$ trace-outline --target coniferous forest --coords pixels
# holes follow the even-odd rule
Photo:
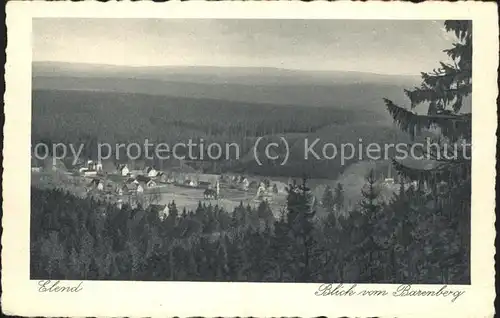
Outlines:
[[[256,208],[242,204],[230,212],[217,206],[200,203],[195,211],[178,208],[174,202],[170,203],[168,217],[162,218],[148,207],[124,205],[120,208],[113,204],[89,198],[80,198],[62,190],[31,188],[30,262],[32,279],[125,280],[270,282],[304,282],[470,284],[471,151],[459,151],[459,156],[441,156],[437,152],[431,154],[437,163],[432,169],[417,170],[393,159],[393,164],[401,178],[401,190],[388,202],[381,199],[373,171],[366,176],[366,185],[360,189],[363,199],[344,217],[332,212],[344,205],[341,185],[326,192],[321,204],[332,210],[325,218],[315,214],[316,206],[306,180],[288,185],[286,204],[282,211],[272,211],[265,200]],[[462,101],[472,92],[472,26],[470,21],[445,21],[445,29],[455,34],[458,40],[446,53],[454,63],[441,63],[437,69],[429,73],[422,73],[422,86],[406,91],[411,107],[399,106],[386,98],[385,105],[399,128],[413,138],[426,129],[439,129],[438,142],[444,146],[448,143],[471,143],[471,114],[461,114]],[[426,115],[416,114],[413,109],[422,104],[429,108]]]
[[[373,177],[369,176],[359,207],[347,217],[337,217],[333,213],[322,219],[315,218],[307,185],[291,185],[287,199],[288,207],[277,220],[264,201],[257,208],[241,205],[229,213],[216,206],[200,204],[195,211],[179,211],[173,201],[170,205],[170,214],[162,220],[153,212],[139,206],[133,209],[126,205],[119,209],[114,205],[87,199],[78,198],[61,190],[42,190],[32,187],[31,242],[31,279],[160,280],[220,281],[328,282],[445,283],[469,283],[469,265],[467,245],[463,244],[463,232],[458,231],[454,213],[462,204],[458,201],[438,201],[436,206],[420,204],[417,200],[425,200],[425,195],[417,189],[410,188],[394,197],[390,204],[379,204]]]

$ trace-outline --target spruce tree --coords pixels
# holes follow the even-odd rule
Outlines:
[[[340,183],[338,183],[334,191],[335,193],[334,192],[333,204],[336,211],[340,211],[343,209],[344,205],[344,194],[343,185]]]
[[[322,207],[329,212],[332,212],[334,209],[334,196],[332,190],[332,189],[328,184],[325,188],[322,199],[321,204],[322,202]]]
[[[168,205],[169,215],[172,218],[176,219],[178,216],[178,210],[175,201],[173,201],[169,204]]]
[[[273,277],[270,279],[273,281],[284,282],[290,275],[291,277],[289,268],[293,259],[291,251],[292,249],[292,239],[286,219],[286,211],[284,211],[274,225],[274,230],[270,244],[270,253],[273,257],[274,263],[269,265],[274,266]]]
[[[448,249],[449,246],[460,245],[459,252],[440,253],[442,258],[453,259],[453,262],[445,262],[439,266],[448,277],[448,266],[461,266],[469,263],[470,247],[471,171],[470,151],[472,113],[462,111],[463,101],[472,93],[472,22],[449,20],[444,22],[444,29],[456,35],[456,41],[451,48],[444,50],[451,62],[440,62],[439,67],[431,72],[421,73],[422,85],[405,91],[411,106],[407,108],[394,104],[391,100],[384,99],[388,110],[399,127],[413,138],[419,135],[422,130],[429,130],[434,132],[437,137],[430,141],[439,146],[422,154],[434,161],[434,167],[428,170],[411,168],[393,159],[393,164],[400,175],[412,181],[418,181],[420,189],[424,185],[426,191],[422,196],[422,191],[416,191],[417,197],[410,205],[422,211],[418,214],[424,219],[441,219],[440,225],[435,222],[427,226],[435,226],[435,231],[443,231],[443,222],[447,223],[447,228],[460,235],[457,243],[439,239],[433,242],[434,249],[438,248],[437,244]],[[414,111],[417,105],[427,105],[427,115],[418,114]],[[459,280],[466,283],[468,275],[469,268],[462,270],[463,275]],[[450,143],[457,151],[450,152]],[[414,198],[413,191],[408,191]]]
[[[274,194],[278,194],[278,188],[276,184],[277,183],[273,184],[273,186],[272,190]]]
[[[292,234],[296,241],[297,247],[296,253],[299,260],[296,279],[302,282],[310,282],[313,273],[311,266],[312,257],[314,256],[314,250],[316,243],[313,233],[314,229],[313,219],[315,215],[316,211],[312,209],[312,194],[306,183],[305,177],[301,186],[293,184],[288,188],[287,205],[287,223]]]
[[[360,203],[360,210],[362,217],[361,229],[365,237],[358,247],[358,251],[362,254],[366,255],[367,259],[363,271],[363,281],[375,282],[378,278],[375,272],[375,256],[379,249],[379,247],[376,242],[377,228],[380,221],[382,206],[378,201],[379,191],[376,187],[376,178],[373,170],[371,170],[366,178],[367,183],[361,192],[363,198]]]
[[[270,224],[274,221],[274,217],[268,201],[266,200],[260,202],[257,211],[258,218],[264,222],[261,222],[265,225]]]

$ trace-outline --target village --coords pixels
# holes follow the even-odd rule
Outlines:
[[[256,206],[261,202],[266,200],[276,213],[284,206],[286,197],[286,183],[278,181],[273,181],[267,178],[246,176],[237,174],[206,174],[188,167],[173,167],[169,169],[158,169],[143,162],[115,164],[110,161],[101,162],[90,160],[78,162],[72,165],[57,159],[48,158],[44,160],[32,160],[31,168],[32,176],[32,183],[48,187],[61,187],[82,197],[91,197],[113,203],[120,208],[126,203],[135,208],[137,205],[156,210],[162,218],[168,215],[169,205],[173,200],[180,209],[195,210],[200,201],[208,204],[217,205],[230,212],[241,203],[252,206]],[[58,180],[52,180],[57,176]]]
[[[61,188],[83,198],[87,197],[111,203],[121,208],[125,203],[133,208],[139,206],[156,211],[162,219],[169,214],[169,205],[174,201],[178,210],[195,211],[200,203],[219,207],[231,213],[240,204],[256,208],[263,201],[267,202],[276,218],[286,207],[287,185],[292,183],[292,179],[285,177],[272,177],[233,173],[208,173],[196,168],[196,164],[183,161],[154,163],[139,159],[115,164],[114,160],[87,160],[68,158],[63,160],[50,157],[41,160],[32,155],[31,174],[32,185],[44,188]],[[324,215],[328,212],[324,208],[322,199],[327,188],[333,189],[339,182],[343,186],[345,204],[341,210],[335,211],[337,215],[345,215],[355,207],[360,198],[360,189],[366,185],[365,175],[368,171],[377,167],[377,163],[361,162],[347,169],[337,180],[319,179],[309,179],[308,184],[317,203],[318,215]],[[377,186],[380,199],[389,203],[394,194],[400,192],[400,183],[399,176],[393,177],[391,165],[386,166],[387,171],[377,176]],[[405,183],[404,188],[408,188],[411,184]],[[413,187],[418,185],[413,181]]]
[[[126,163],[116,164],[109,160],[99,162],[91,160],[84,161],[79,160],[75,165],[70,157],[65,161],[49,157],[43,160],[37,160],[32,157],[31,170],[32,185],[48,188],[61,188],[81,197],[91,197],[95,199],[110,202],[120,208],[125,204],[135,207],[139,205],[147,209],[154,210],[163,218],[169,214],[169,204],[174,201],[179,210],[195,211],[199,203],[216,205],[230,212],[241,204],[257,207],[261,202],[266,201],[277,218],[286,206],[286,187],[293,180],[230,173],[216,174],[203,173],[184,163],[160,169],[139,160]],[[364,184],[364,177],[357,172],[343,178],[346,201],[344,210],[335,213],[342,214],[355,207],[356,201],[355,196]],[[390,169],[377,182],[380,193],[380,198],[387,202],[400,190],[399,180],[393,179]],[[332,186],[332,180],[309,180],[316,200],[321,198],[328,183]],[[404,184],[407,189],[411,184]]]

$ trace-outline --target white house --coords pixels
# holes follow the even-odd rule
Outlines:
[[[145,176],[141,175],[140,175],[135,179],[143,185],[143,188],[149,188],[157,186],[156,182],[150,177]]]
[[[117,171],[118,169],[119,174],[123,176],[127,176],[130,172],[130,171],[127,165],[125,164],[121,164],[120,166],[119,164]]]
[[[248,179],[247,178],[243,178],[240,183],[240,189],[244,191],[248,191],[250,183]]]
[[[144,188],[143,185],[139,184],[138,183],[136,187],[136,191],[139,195],[140,194],[144,192]]]
[[[146,184],[148,188],[156,187],[157,185],[157,183],[153,180],[151,180],[146,183]]]
[[[120,195],[121,197],[124,193],[124,191],[123,187],[117,187],[116,190],[116,194]]]
[[[156,182],[153,180],[151,179],[147,181],[143,181],[139,182],[139,185],[144,189],[152,188],[157,186]]]
[[[102,180],[98,179],[93,179],[91,182],[92,187],[93,187],[99,191],[105,190],[104,189],[104,182]]]
[[[158,171],[152,167],[146,167],[144,170],[145,175],[147,175],[149,177],[156,177],[158,175]]]

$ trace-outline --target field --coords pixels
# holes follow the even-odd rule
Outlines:
[[[205,200],[203,196],[203,189],[192,189],[184,187],[180,187],[173,185],[169,185],[166,191],[161,193],[160,204],[167,204],[175,200],[177,207],[181,209],[185,207],[187,211],[196,210],[199,201],[206,204],[218,205],[231,213],[242,201],[245,206],[248,204],[251,206],[258,206],[259,202],[255,198],[255,191],[249,191],[248,192],[232,189],[220,189],[220,198],[217,200]],[[278,216],[285,203],[286,196],[283,194],[277,194],[270,203],[272,211]]]

